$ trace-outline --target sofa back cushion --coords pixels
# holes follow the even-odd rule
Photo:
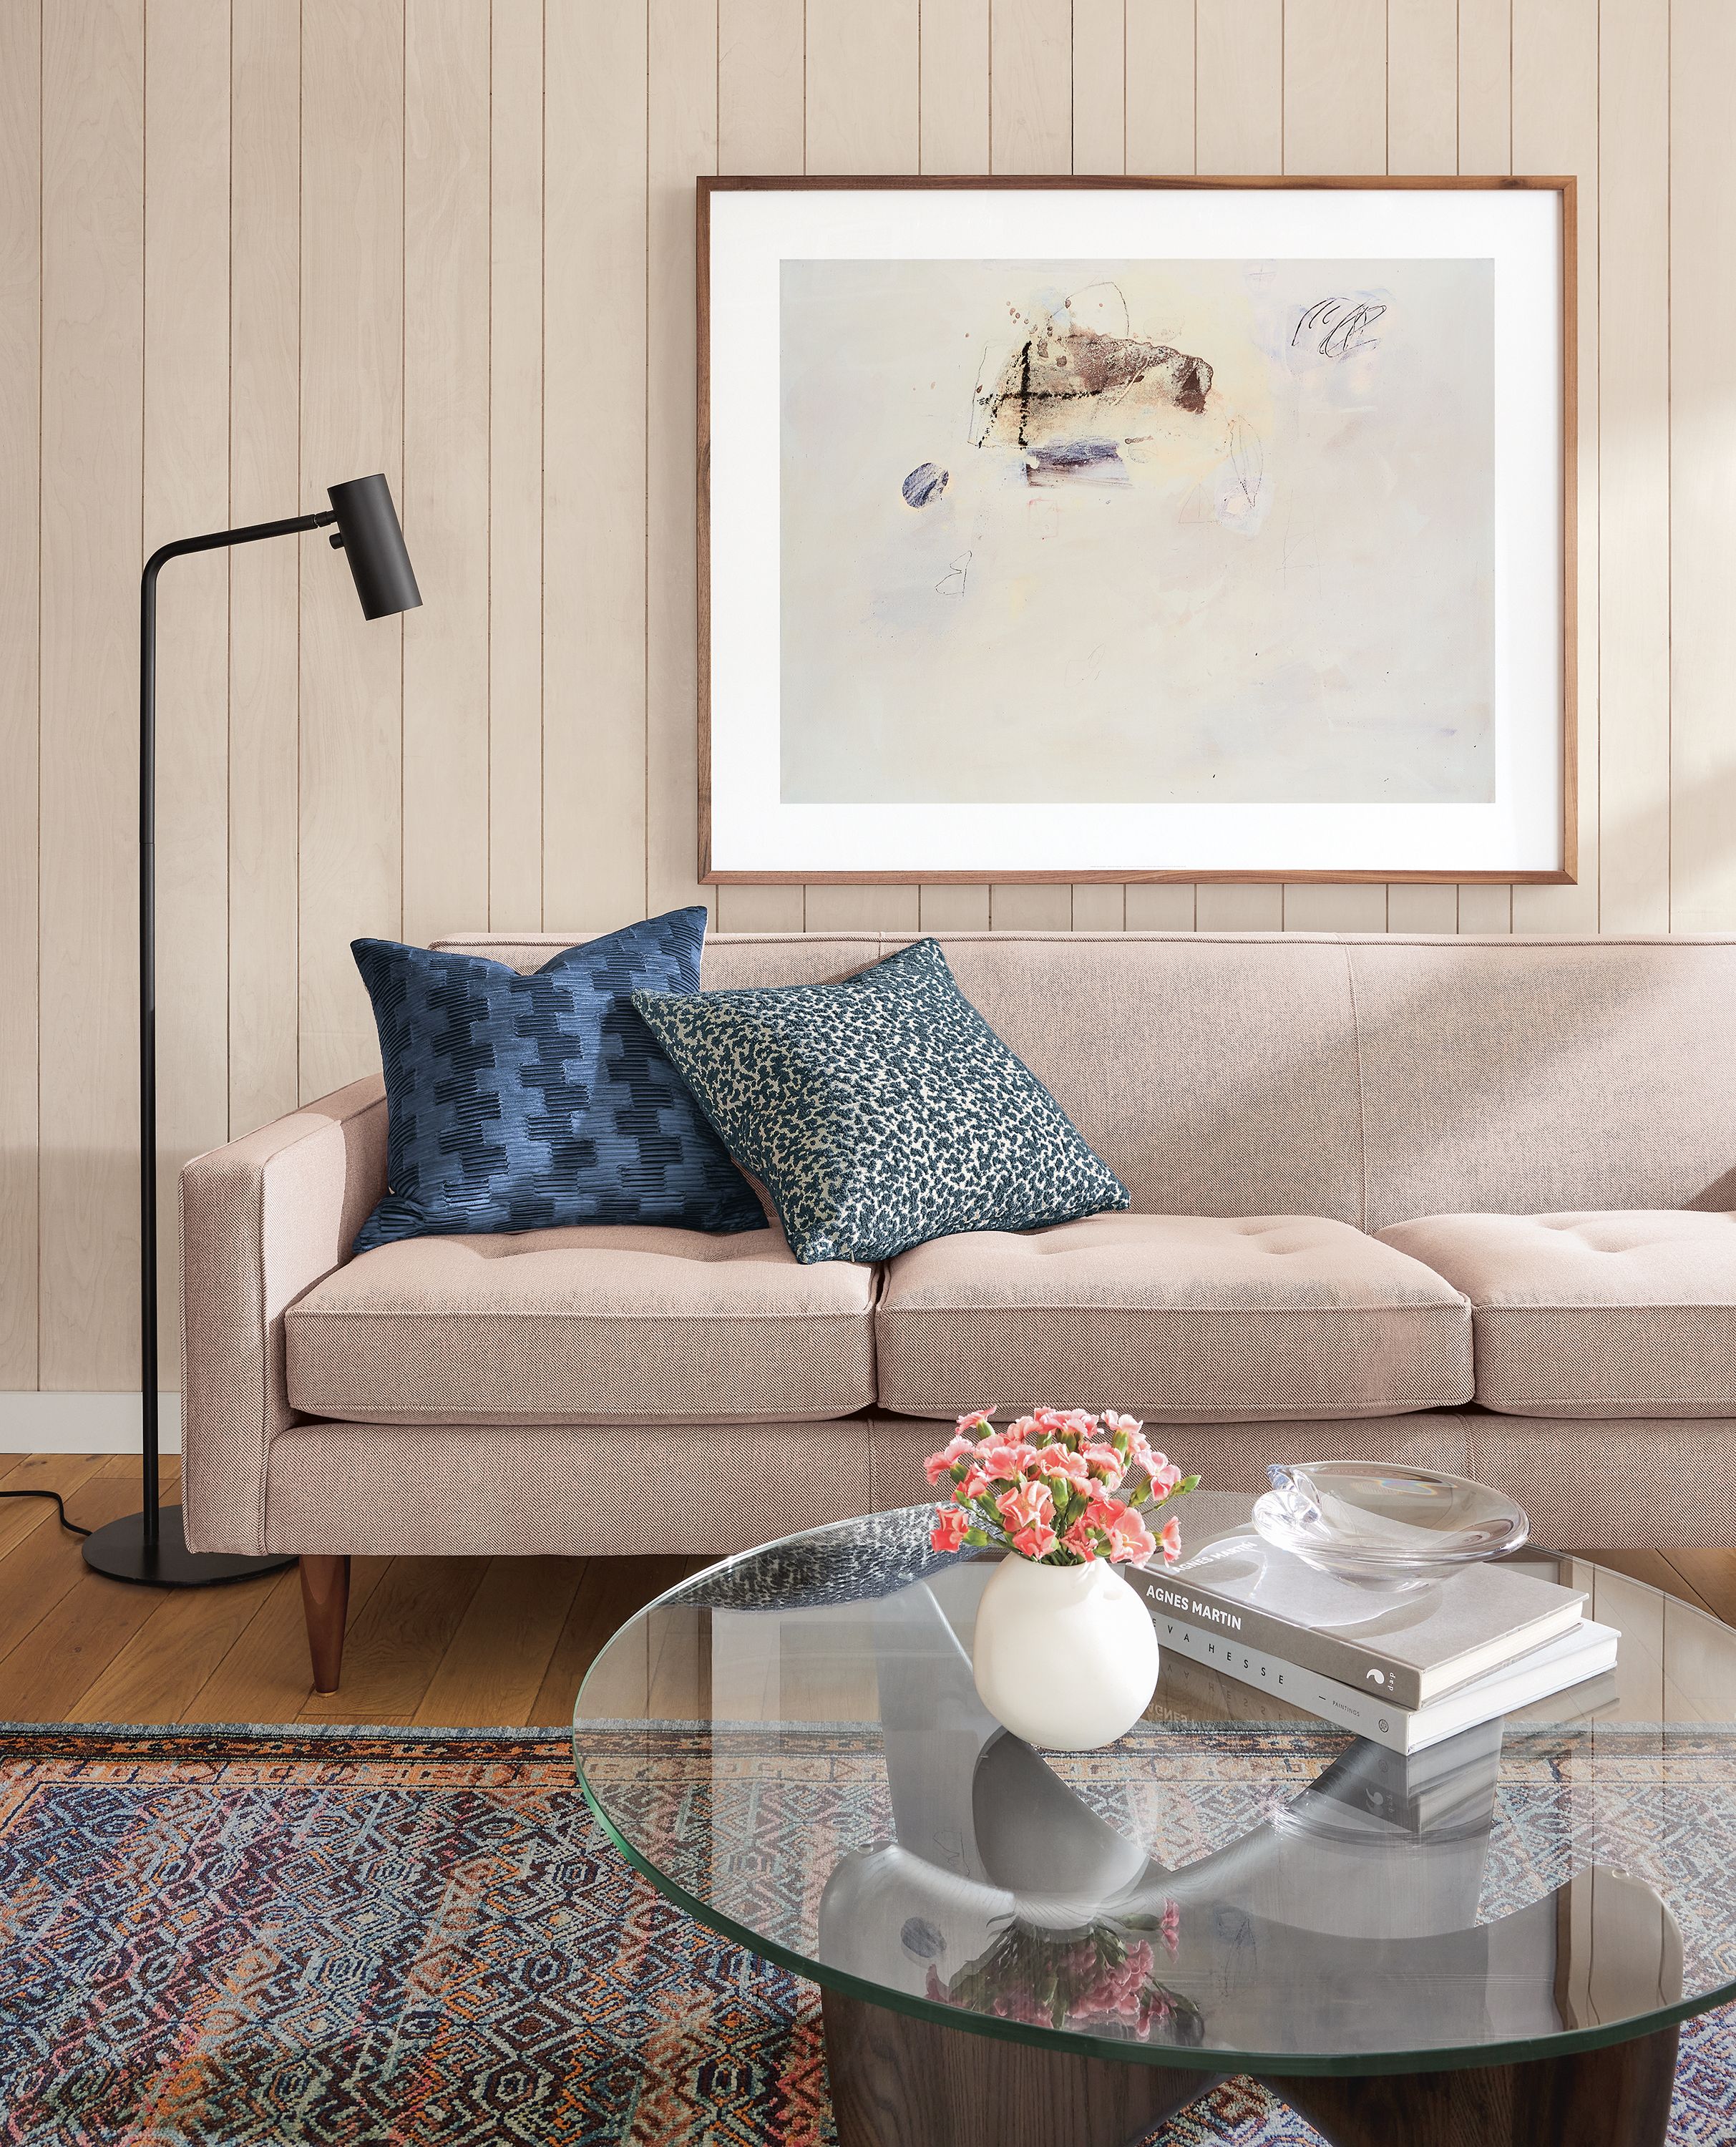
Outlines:
[[[1702,939],[1531,940],[1518,937],[1500,942],[1403,941],[1353,944],[1369,1190],[1368,1228],[1445,1212],[1538,1214],[1577,1209],[1736,1209],[1736,941]]]
[[[1420,1215],[1467,1212],[1531,1214],[1592,1208],[1736,1209],[1736,939],[1450,939],[1373,934],[939,934],[960,987],[1130,1189],[1135,1210],[1153,1214],[1320,1215],[1373,1229]],[[702,988],[824,981],[864,968],[913,935],[874,933],[708,936]],[[533,969],[570,935],[494,936],[440,942]]]

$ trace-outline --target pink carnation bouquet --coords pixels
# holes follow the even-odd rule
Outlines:
[[[1154,1533],[1151,1524],[1158,1508],[1195,1489],[1200,1479],[1187,1476],[1147,1442],[1140,1421],[1118,1414],[1041,1409],[998,1431],[989,1408],[958,1418],[953,1439],[924,1463],[929,1483],[951,1494],[938,1509],[932,1545],[939,1552],[997,1544],[1034,1563],[1072,1566],[1104,1558],[1118,1563],[1145,1559],[1160,1549],[1171,1564],[1180,1556],[1179,1524],[1172,1514]]]

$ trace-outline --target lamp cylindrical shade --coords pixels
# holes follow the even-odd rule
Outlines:
[[[420,607],[422,601],[387,479],[382,473],[330,486],[328,493],[365,618],[372,620]]]

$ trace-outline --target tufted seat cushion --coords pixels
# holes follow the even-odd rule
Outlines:
[[[1110,1213],[1024,1234],[975,1233],[935,1240],[901,1254],[889,1265],[876,1319],[882,1405],[908,1414],[944,1417],[992,1402],[1017,1410],[1043,1404],[1125,1409],[1150,1421],[1225,1422],[1382,1414],[1464,1402],[1471,1394],[1469,1309],[1457,1290],[1427,1267],[1343,1223],[1308,1217],[1210,1218]]]
[[[1503,1413],[1586,1418],[1723,1416],[1736,1413],[1736,1215],[1723,1213],[1635,1210],[1523,1215],[1446,1214],[1393,1224],[1379,1233],[1383,1242],[1432,1267],[1472,1301],[1477,1403]]]
[[[845,1262],[798,1266],[780,1233],[765,1229],[724,1236],[656,1227],[589,1225],[521,1234],[423,1237],[379,1246],[329,1273],[288,1309],[283,1319],[288,1400],[303,1414],[373,1423],[476,1424],[744,1423],[843,1417],[873,1401],[872,1269]]]

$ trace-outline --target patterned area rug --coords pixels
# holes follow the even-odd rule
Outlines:
[[[0,1729],[0,2140],[34,2147],[259,2147],[269,2143],[413,2147],[820,2147],[833,2140],[814,1989],[698,1927],[643,1884],[613,1850],[576,1791],[564,1734]],[[1712,2147],[1736,2139],[1736,2080],[1725,2014],[1687,2025],[1670,2138],[1673,2147]],[[1167,2147],[1319,2147],[1318,2135],[1247,2081],[1231,2081],[1153,2137]]]

